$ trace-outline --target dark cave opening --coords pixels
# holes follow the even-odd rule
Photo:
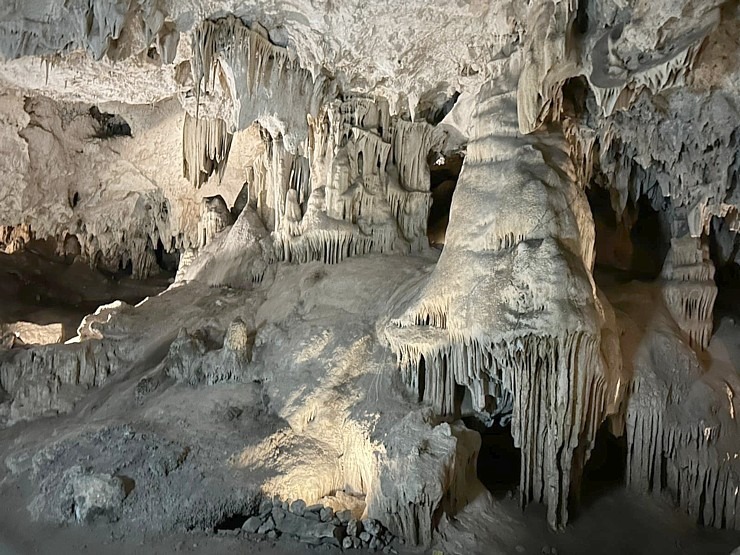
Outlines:
[[[102,139],[108,139],[116,137],[132,137],[131,129],[129,124],[124,118],[119,115],[101,112],[97,106],[92,106],[89,110],[89,114],[97,122],[95,137]]]
[[[580,494],[578,501],[573,508],[575,514],[591,505],[600,498],[624,487],[625,479],[627,455],[627,444],[626,435],[616,436],[610,431],[610,424],[608,420],[602,424],[597,432],[590,456],[584,467],[581,481]]]
[[[73,338],[83,317],[94,312],[100,306],[118,300],[133,305],[166,289],[170,281],[169,275],[161,273],[149,278],[137,280],[131,278],[132,264],[119,265],[119,271],[105,270],[102,266],[94,267],[80,256],[80,245],[76,235],[66,235],[62,246],[54,239],[31,239],[20,248],[10,253],[0,252],[0,324],[24,321],[39,325],[62,324],[62,341]],[[20,341],[14,341],[12,345],[22,348],[33,343],[20,336]]]
[[[582,35],[587,33],[589,25],[588,6],[588,0],[579,0],[577,3],[576,16],[574,22],[574,27],[577,32]]]
[[[439,124],[450,112],[456,103],[461,93],[456,90],[452,95],[448,96],[444,93],[432,94],[430,97],[421,99],[417,108],[416,117],[422,119],[435,126]]]
[[[570,118],[581,119],[587,117],[590,111],[595,110],[595,97],[591,88],[585,77],[581,76],[577,76],[566,80],[562,88],[563,104],[563,115]]]
[[[595,242],[596,266],[598,270],[621,274],[625,279],[654,280],[660,275],[670,244],[670,233],[666,228],[667,218],[653,207],[651,201],[645,196],[640,197],[637,203],[628,203],[622,215],[618,216],[613,207],[609,191],[602,187],[594,185],[587,189],[587,196],[594,220],[596,236]]]
[[[511,432],[510,419],[495,418],[488,426],[476,416],[463,417],[464,424],[469,428],[479,432],[481,436],[481,447],[477,464],[477,472],[478,478],[487,490],[496,498],[501,498],[506,496],[513,497],[519,488],[521,465],[521,456],[520,449],[515,446]]]
[[[667,226],[668,219],[665,211],[659,211],[654,208],[652,203],[644,194],[639,200],[633,212],[633,223],[630,235],[633,245],[632,274],[639,279],[654,279],[659,276],[670,247],[670,232]]]
[[[715,268],[714,280],[717,287],[717,296],[714,307],[713,317],[715,331],[719,326],[722,319],[727,316],[737,319],[740,315],[740,264],[738,264],[738,258],[740,254],[740,236],[733,230],[726,219],[714,216],[711,221],[709,239],[710,256]]]
[[[248,518],[248,515],[238,514],[231,514],[233,515],[224,516],[219,522],[215,524],[213,531],[217,533],[222,530],[226,531],[235,530],[240,530]]]
[[[426,380],[426,367],[424,355],[420,356],[418,376],[418,381],[419,385],[418,390],[418,395],[417,402],[421,402],[424,400],[424,396]]]
[[[119,278],[124,277],[128,277],[132,276],[133,272],[133,265],[132,260],[128,259],[125,264],[123,260],[120,261],[118,271],[113,274],[114,277]]]
[[[446,231],[449,221],[449,215],[452,199],[462,167],[464,156],[464,152],[457,152],[452,154],[442,155],[438,153],[431,153],[427,160],[430,171],[430,187],[432,199],[432,203],[429,213],[427,227],[427,234],[430,246],[440,250],[444,247]]]
[[[161,271],[172,276],[176,274],[179,264],[180,253],[176,250],[166,251],[162,242],[159,238],[155,250],[155,255],[157,263]]]

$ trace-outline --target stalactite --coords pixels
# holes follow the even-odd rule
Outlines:
[[[288,151],[280,138],[274,138],[266,129],[261,132],[267,148],[248,171],[249,198],[273,236],[276,258],[300,263],[313,260],[335,263],[351,256],[398,251],[421,250],[427,247],[426,225],[431,199],[429,191],[429,174],[426,159],[430,145],[432,128],[427,124],[413,124],[390,119],[386,100],[349,95],[344,101],[327,104],[316,118],[309,117],[310,130],[305,147],[306,155],[295,155]]]
[[[701,99],[681,89],[668,96],[669,117],[661,122],[655,119],[656,108],[648,95],[641,95],[629,112],[618,112],[598,130],[598,139],[600,146],[599,165],[603,174],[609,176],[615,212],[621,214],[629,200],[636,201],[643,195],[648,196],[657,210],[666,198],[670,198],[674,207],[685,207],[688,211],[689,231],[695,238],[708,231],[712,216],[724,217],[734,210],[732,200],[727,194],[740,177],[740,157],[736,156],[740,140],[736,107],[719,93],[712,94],[708,99]],[[696,132],[697,127],[689,122],[701,122],[702,133]],[[676,121],[686,122],[677,126]]]
[[[183,174],[195,187],[199,187],[209,179],[214,173],[218,175],[219,180],[223,177],[233,136],[228,130],[227,124],[223,120],[194,118],[186,112],[183,127]]]
[[[629,71],[614,62],[614,37],[621,32],[621,27],[607,31],[595,44],[593,55],[593,71],[589,77],[596,100],[606,118],[614,113],[616,109],[629,106],[645,88],[655,95],[665,89],[682,85],[699,52],[702,41],[712,26],[708,26],[682,37],[681,42],[672,46],[662,59],[652,60]]]
[[[521,502],[544,501],[548,507],[548,520],[554,528],[566,523],[571,483],[577,485],[599,425],[609,413],[615,413],[623,392],[619,385],[620,366],[614,320],[606,301],[598,296],[590,273],[593,262],[593,225],[584,194],[566,155],[558,152],[565,140],[554,132],[530,138],[519,136],[514,92],[487,88],[480,92],[474,131],[453,200],[446,245],[433,274],[387,329],[388,342],[397,355],[402,377],[412,392],[442,414],[456,414],[455,385],[464,385],[470,390],[476,410],[486,410],[492,399],[502,406],[512,403],[512,435],[522,454]],[[546,162],[563,164],[557,174]],[[467,267],[464,277],[457,269]]]
[[[645,327],[636,333],[640,340],[631,363],[635,373],[629,392],[625,420],[627,441],[626,482],[630,488],[643,493],[669,493],[677,505],[706,526],[740,529],[740,454],[737,443],[738,423],[736,419],[737,403],[734,392],[740,387],[735,373],[703,369],[696,353],[692,351],[681,334],[672,331],[669,316],[653,318],[649,323],[644,321],[643,307],[633,308],[623,306],[633,321],[624,322],[634,328]]]
[[[680,238],[673,238],[662,272],[663,283],[662,289],[665,302],[681,330],[686,334],[691,345],[698,349],[706,349],[711,339],[713,308],[717,293],[717,288],[714,282],[714,265],[709,256],[708,246],[699,239],[688,235]]]
[[[426,160],[431,147],[433,127],[424,122],[408,122],[400,118],[394,125],[393,148],[394,161],[398,169],[400,185],[406,190],[424,192],[429,191],[429,169]]]
[[[256,23],[249,27],[236,17],[229,16],[216,20],[205,20],[195,29],[192,44],[192,72],[195,83],[197,113],[203,96],[212,93],[217,84],[226,83],[233,106],[233,113],[229,128],[243,129],[267,114],[282,109],[289,122],[289,126],[296,134],[286,134],[289,150],[294,152],[299,145],[293,139],[302,134],[297,131],[306,128],[306,114],[316,115],[336,84],[321,73],[314,78],[309,71],[301,67],[297,59],[285,48],[271,43],[265,29]]]

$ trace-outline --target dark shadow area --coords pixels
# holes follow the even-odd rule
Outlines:
[[[180,255],[179,251],[173,250],[167,252],[164,248],[162,241],[158,239],[155,251],[156,260],[159,267],[162,271],[173,276],[176,274],[178,268]]]
[[[41,325],[62,323],[64,340],[75,336],[77,327],[85,315],[93,313],[99,306],[118,300],[131,304],[136,304],[146,297],[156,295],[169,286],[172,274],[164,273],[142,280],[134,280],[123,271],[112,273],[93,269],[77,256],[56,254],[56,241],[30,240],[22,249],[10,254],[0,253],[0,324],[23,321]],[[70,243],[74,236],[67,236]]]
[[[430,187],[432,198],[432,205],[429,213],[427,231],[430,246],[441,250],[444,246],[446,231],[449,221],[449,215],[452,199],[462,167],[464,157],[464,153],[457,153],[444,156],[432,153],[427,160],[430,170]]]
[[[608,421],[603,423],[596,434],[595,443],[590,456],[585,466],[581,483],[580,504],[575,508],[577,512],[585,510],[600,498],[624,487],[627,451],[626,436],[616,437],[610,432]]]
[[[670,234],[665,228],[661,214],[653,208],[649,199],[644,196],[634,205],[629,202],[621,217],[614,211],[608,189],[593,185],[587,191],[587,196],[593,216],[596,234],[595,246],[597,270],[616,273],[626,281],[634,279],[651,281],[659,277],[670,245]]]
[[[248,518],[248,515],[239,514],[236,514],[225,517],[214,526],[214,532],[218,532],[222,530],[240,530]]]
[[[520,450],[514,446],[510,425],[503,425],[500,420],[496,420],[489,426],[484,425],[480,420],[474,417],[467,417],[462,419],[467,427],[479,432],[481,436],[481,448],[478,459],[477,472],[478,478],[493,496],[499,498],[509,495],[518,490],[520,478],[521,462]]]
[[[577,5],[576,13],[576,17],[574,23],[574,28],[576,32],[582,35],[586,34],[588,30],[589,26],[588,5],[589,4],[588,0],[578,0]]]
[[[89,111],[90,115],[97,123],[95,137],[102,139],[108,139],[121,136],[130,137],[132,136],[130,125],[119,115],[102,112],[96,106],[92,106]]]
[[[596,100],[587,80],[582,76],[578,76],[569,79],[565,82],[562,89],[563,101],[563,116],[569,118],[580,120],[588,119],[589,111],[594,109],[596,105]]]
[[[654,209],[650,201],[646,196],[642,196],[639,200],[635,209],[633,219],[634,223],[630,233],[633,246],[633,254],[631,271],[635,278],[650,280],[657,278],[660,274],[670,246],[670,232],[665,229],[659,212]]]
[[[727,316],[735,318],[740,315],[740,265],[737,261],[740,250],[740,239],[738,235],[723,218],[714,217],[711,222],[709,240],[710,256],[715,267],[715,281],[718,291],[713,313],[715,330],[719,326],[721,319]]]
[[[444,94],[440,94],[427,103],[420,102],[417,112],[417,117],[425,120],[432,125],[438,125],[450,112],[456,103],[460,95],[459,91],[448,97],[444,98]]]

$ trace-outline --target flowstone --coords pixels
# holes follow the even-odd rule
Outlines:
[[[548,0],[442,3],[436,0],[233,2],[218,0],[38,0],[6,3],[0,13],[0,176],[0,444],[10,475],[0,481],[14,496],[27,471],[34,493],[32,515],[61,522],[108,520],[124,532],[198,530],[271,539],[294,536],[309,544],[390,551],[392,536],[429,548],[442,530],[488,547],[468,518],[476,511],[500,540],[513,520],[476,478],[482,438],[461,420],[507,426],[520,457],[519,504],[545,503],[551,529],[566,526],[600,430],[623,434],[627,444],[626,485],[639,492],[666,493],[701,524],[739,529],[738,398],[735,297],[740,249],[739,3],[725,0]],[[162,292],[130,304],[90,295],[71,269],[82,263],[97,271],[102,290],[151,276]],[[59,258],[54,266],[15,265],[47,248]],[[493,544],[505,552],[531,548],[512,535]],[[56,319],[62,309],[73,312],[78,335],[66,342],[69,319]],[[636,262],[652,244],[651,276]],[[456,537],[442,543],[465,553]]]
[[[558,148],[559,135],[553,131],[526,137],[518,133],[515,91],[490,87],[480,92],[474,118],[473,133],[453,199],[445,248],[428,281],[421,286],[385,333],[397,356],[405,384],[422,400],[429,402],[438,414],[454,415],[458,409],[457,384],[468,387],[476,410],[496,413],[498,406],[507,407],[513,397],[512,435],[522,454],[520,488],[521,504],[543,500],[548,506],[548,519],[553,528],[565,525],[571,482],[576,490],[598,427],[608,414],[616,412],[625,387],[619,383],[621,364],[613,318],[607,302],[598,295],[591,273],[594,261],[593,224],[581,183],[577,183],[569,158]]]

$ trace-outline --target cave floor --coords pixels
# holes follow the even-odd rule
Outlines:
[[[587,505],[563,532],[553,533],[547,526],[545,508],[535,504],[522,512],[515,500],[504,497],[494,499],[485,491],[447,523],[443,523],[436,548],[445,554],[542,553],[544,548],[556,548],[558,554],[637,554],[642,553],[725,554],[740,545],[740,532],[701,528],[665,500],[634,495],[614,486],[589,497]],[[142,371],[115,378],[98,392],[91,392],[75,414],[53,418],[43,418],[0,431],[0,454],[22,451],[24,446],[39,448],[66,434],[82,435],[76,430],[75,418],[86,418],[91,430],[129,426],[139,430],[145,420],[168,441],[187,441],[201,448],[193,448],[196,469],[217,468],[220,460],[212,437],[219,435],[219,449],[237,451],[248,437],[251,443],[283,424],[256,416],[247,423],[212,421],[215,413],[238,398],[243,405],[258,405],[259,387],[250,383],[226,383],[205,389],[169,384],[146,411],[116,397],[127,397]],[[27,506],[36,492],[26,473],[11,473],[6,462],[0,468],[0,554],[137,553],[145,555],[181,552],[211,554],[240,552],[277,555],[318,551],[339,552],[335,547],[312,548],[289,540],[259,541],[240,534],[195,532],[142,533],[140,525],[123,522],[82,527],[70,525],[56,526],[32,521]],[[201,294],[200,306],[188,305],[188,318],[200,318],[201,309],[212,315],[217,299],[226,304],[218,310],[225,313],[245,302],[234,290],[227,295],[213,289]],[[732,362],[740,332],[733,319],[723,319],[709,353],[723,353],[722,362]],[[185,306],[186,290],[174,290],[141,312],[159,314],[171,306]],[[146,326],[161,326],[154,317],[148,320],[139,316],[142,327],[136,329],[141,336],[154,335]],[[367,275],[372,262],[360,261],[345,265],[344,270],[356,268],[357,275]],[[331,284],[334,269],[328,267],[321,279]],[[389,257],[386,271],[392,276],[397,261]],[[157,500],[158,492],[151,493],[152,503],[167,503],[167,499]],[[192,484],[193,490],[210,488],[209,483]],[[416,272],[427,263],[422,261],[406,270]],[[173,488],[189,488],[187,481],[172,483]],[[264,477],[250,474],[256,487]],[[94,450],[97,445],[80,443],[86,449]],[[168,425],[182,427],[178,430],[166,430]],[[172,333],[160,330],[160,334],[171,338]],[[414,553],[397,546],[399,553]],[[218,490],[208,493],[218,498]],[[734,340],[732,348],[724,346]]]
[[[634,496],[619,490],[612,490],[597,498],[581,516],[573,521],[564,532],[552,532],[547,526],[544,506],[532,506],[522,512],[514,500],[494,500],[495,508],[487,514],[461,514],[446,532],[436,548],[446,555],[464,554],[541,554],[545,547],[556,548],[558,554],[680,554],[693,555],[728,554],[740,544],[740,532],[699,528],[663,500]],[[312,548],[291,540],[266,541],[221,533],[187,532],[160,535],[152,534],[122,533],[112,525],[99,525],[88,527],[46,525],[30,521],[25,506],[24,492],[17,485],[13,488],[1,487],[3,506],[0,516],[0,555],[63,554],[88,553],[162,555],[171,553],[222,554],[240,552],[267,555],[287,555],[316,552],[339,553],[341,549],[328,547]],[[395,546],[401,555],[421,552]],[[474,539],[467,535],[472,532]]]

